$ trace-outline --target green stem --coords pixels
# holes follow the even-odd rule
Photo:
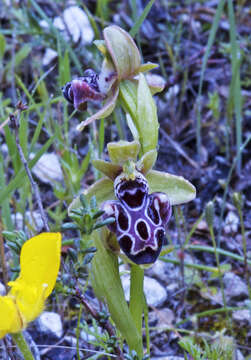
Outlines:
[[[137,265],[132,264],[134,265],[131,265],[131,272],[130,293],[130,300],[129,307],[133,320],[140,335],[142,336],[142,318],[144,303],[144,294],[143,290],[144,276],[144,270]],[[142,352],[143,350],[143,343],[142,345]]]
[[[22,332],[17,332],[19,333],[12,334],[12,337],[14,341],[17,345],[21,352],[24,358],[24,360],[35,360],[27,343],[24,337]]]

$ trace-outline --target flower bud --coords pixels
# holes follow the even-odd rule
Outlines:
[[[127,78],[136,74],[139,69],[141,61],[139,51],[134,41],[130,35],[125,31],[118,26],[112,25],[104,29],[104,37],[106,46],[109,53],[111,57],[117,73],[118,79],[119,80]]]

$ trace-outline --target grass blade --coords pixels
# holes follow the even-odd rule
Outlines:
[[[154,4],[155,0],[150,0],[147,5],[144,9],[142,13],[129,32],[132,37],[136,37],[135,36],[138,32],[140,27],[150,11],[153,4]]]

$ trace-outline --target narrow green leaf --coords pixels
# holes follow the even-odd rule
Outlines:
[[[6,42],[4,35],[0,33],[0,59],[3,58],[5,52]]]
[[[138,32],[143,22],[147,16],[150,11],[153,4],[154,4],[155,0],[150,0],[144,9],[142,13],[133,26],[129,32],[132,37],[136,37],[135,36]]]
[[[240,75],[241,57],[240,48],[237,42],[236,37],[237,39],[237,34],[232,0],[228,0],[228,14],[230,25],[231,62],[232,70],[231,88],[233,89],[233,99],[234,107],[236,118],[236,146],[238,158],[237,166],[237,170],[240,176],[241,166],[241,153],[240,151],[242,143],[242,103],[241,86]]]
[[[210,52],[215,38],[216,32],[218,28],[219,22],[224,8],[225,0],[220,0],[218,4],[218,6],[214,16],[213,23],[211,27],[205,53],[203,57],[202,63],[202,67],[201,71],[199,84],[198,101],[198,108],[196,121],[196,134],[197,148],[197,152],[200,160],[201,144],[201,100],[202,88],[207,62],[209,58]]]
[[[0,203],[1,203],[7,199],[11,194],[15,190],[23,185],[25,177],[25,170],[23,167],[18,173],[9,183],[5,188],[0,191]],[[32,168],[37,162],[40,158],[48,149],[51,145],[55,139],[55,135],[49,139],[37,153],[34,158],[30,161],[29,162],[29,168],[32,169]]]

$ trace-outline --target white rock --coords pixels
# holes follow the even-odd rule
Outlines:
[[[248,292],[248,288],[245,282],[238,276],[232,272],[229,272],[224,274],[223,280],[225,288],[225,293],[228,300],[242,300],[246,298],[248,298],[249,293]]]
[[[51,183],[51,181],[63,181],[63,175],[61,167],[57,156],[53,153],[44,153],[35,165],[32,170],[32,171],[42,182],[47,183]]]
[[[157,307],[163,305],[167,298],[167,294],[165,289],[158,281],[147,276],[145,276],[144,279],[144,292],[146,297],[147,303],[150,306]],[[130,293],[130,277],[127,275],[123,276],[122,277],[122,284],[124,289],[126,300],[129,301]]]
[[[50,48],[47,48],[45,51],[45,53],[43,57],[42,64],[43,62],[43,66],[46,66],[50,64],[57,56],[58,55],[56,51]]]
[[[52,333],[55,337],[60,338],[62,337],[63,333],[63,329],[62,322],[60,317],[57,313],[44,311],[37,320],[37,325],[38,331],[47,334],[48,332]]]
[[[0,282],[0,296],[2,296],[6,295],[6,290],[4,285]]]
[[[54,26],[58,28],[58,29],[62,31],[66,39],[68,39],[68,31],[70,34],[73,42],[77,42],[80,41],[84,44],[88,44],[92,42],[94,38],[94,32],[91,26],[87,16],[83,10],[77,6],[71,6],[64,10],[63,15],[63,19],[60,17],[56,17],[53,22]]]
[[[229,234],[230,233],[236,233],[238,230],[239,221],[239,217],[234,212],[230,211],[229,211],[227,215],[225,220],[225,224],[224,229],[225,233]]]
[[[184,359],[183,357],[171,356],[166,356],[164,357],[152,357],[151,360],[184,360]]]
[[[246,326],[251,325],[251,310],[247,309],[241,309],[243,310],[238,310],[233,312],[232,316],[234,321],[240,325],[242,326]]]
[[[25,221],[30,224],[38,231],[42,230],[44,224],[43,223],[40,212],[36,211],[30,212],[31,211],[27,211],[25,214]],[[19,213],[13,214],[11,216],[12,220],[15,225],[15,229],[18,230],[22,230],[23,228],[23,214]]]

